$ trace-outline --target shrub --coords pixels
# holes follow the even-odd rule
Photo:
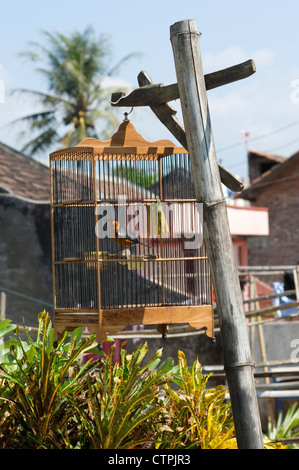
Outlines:
[[[233,420],[230,403],[225,400],[226,388],[222,386],[209,389],[207,385],[210,376],[204,378],[199,362],[195,361],[189,368],[183,351],[178,351],[178,365],[171,357],[161,364],[162,349],[158,350],[149,361],[144,361],[148,350],[147,344],[140,344],[132,354],[128,354],[123,348],[120,353],[120,360],[115,363],[113,346],[107,357],[97,349],[94,335],[87,338],[82,337],[82,328],[78,328],[70,335],[67,331],[58,344],[54,346],[54,333],[49,315],[45,311],[39,314],[39,324],[36,342],[33,341],[24,325],[26,341],[22,340],[18,326],[11,324],[9,320],[0,321],[0,339],[9,334],[15,334],[0,346],[0,448],[15,449],[135,449],[151,448],[156,449],[212,449],[237,448]],[[86,352],[99,354],[97,361],[82,362],[82,357]],[[282,447],[267,440],[264,447]]]
[[[178,375],[175,380],[180,386],[179,391],[174,391],[169,383],[164,386],[166,392],[164,401],[164,405],[169,419],[167,428],[163,429],[158,438],[156,444],[156,448],[162,448],[175,449],[180,448],[189,449],[193,448],[210,449],[236,448],[236,441],[234,433],[234,426],[230,403],[225,402],[226,387],[220,385],[215,389],[207,389],[207,383],[210,376],[204,377],[199,362],[195,361],[190,371],[183,351],[178,351]]]
[[[276,423],[271,423],[269,420],[268,427],[268,438],[274,440],[279,440],[297,438],[299,437],[299,411],[298,404],[294,403],[287,411],[284,417],[282,412],[279,413]],[[296,443],[289,443],[287,446],[288,449],[298,449],[299,445]]]
[[[148,349],[147,344],[140,344],[132,355],[127,355],[125,350],[121,350],[121,362],[113,365],[114,347],[110,348],[110,356],[103,360],[98,374],[97,381],[93,384],[88,380],[89,391],[88,400],[88,409],[77,409],[88,435],[91,447],[98,449],[124,449],[141,448],[151,443],[157,425],[161,422],[163,411],[161,407],[162,403],[159,393],[160,386],[169,380],[169,376],[164,374],[163,369],[153,371],[152,368],[162,354],[162,350],[158,350],[146,365],[141,365]]]
[[[27,336],[28,342],[22,341],[18,327],[2,323],[0,330],[13,331],[16,335],[2,345],[2,352],[0,370],[0,442],[1,448],[63,448],[71,446],[72,440],[72,429],[77,431],[78,425],[74,411],[74,402],[79,403],[85,400],[84,393],[86,386],[86,378],[95,365],[88,363],[84,366],[80,362],[81,354],[93,347],[93,338],[81,339],[82,329],[76,329],[67,342],[67,333],[54,349],[54,334],[49,315],[43,311],[39,316],[39,326],[36,342],[33,342],[25,327],[25,332]],[[79,433],[75,432],[73,445],[77,445]]]

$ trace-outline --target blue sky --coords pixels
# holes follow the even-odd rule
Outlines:
[[[251,59],[255,60],[257,68],[256,74],[244,80],[208,92],[213,132],[218,158],[225,167],[242,177],[247,177],[246,145],[241,141],[241,130],[251,133],[247,144],[250,149],[270,152],[288,157],[299,150],[299,39],[298,30],[299,0],[250,0],[212,0],[208,1],[192,0],[153,0],[146,2],[135,1],[65,0],[45,2],[34,0],[0,0],[1,13],[0,18],[0,79],[5,88],[4,97],[0,103],[0,140],[20,150],[21,144],[17,134],[3,125],[34,110],[34,104],[27,98],[9,96],[9,88],[31,88],[46,91],[45,84],[36,72],[32,63],[26,63],[17,54],[27,49],[29,41],[42,41],[41,30],[64,32],[66,35],[75,30],[83,31],[90,24],[99,35],[103,33],[108,35],[114,63],[130,52],[142,52],[141,56],[125,64],[116,77],[133,88],[137,87],[137,74],[145,69],[156,83],[170,84],[177,81],[170,39],[170,26],[175,22],[188,19],[196,19],[202,35],[200,41],[204,72],[209,73]],[[130,117],[137,130],[148,140],[167,138],[177,142],[148,108],[135,108]],[[180,101],[172,102],[180,117]],[[43,155],[44,162],[48,160],[48,155]]]

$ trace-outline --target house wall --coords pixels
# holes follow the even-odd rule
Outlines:
[[[43,301],[39,303],[7,292],[6,305],[6,317],[14,323],[18,322],[21,326],[24,318],[26,326],[37,326],[37,314],[45,308],[52,314],[51,309],[45,303],[53,304],[51,253],[50,203],[36,203],[26,199],[5,195],[0,195],[0,293],[2,287]]]
[[[299,162],[295,162],[294,165],[283,174],[280,179],[264,186],[262,191],[257,195],[253,205],[260,207],[268,207],[269,211],[269,237],[248,237],[248,261],[249,265],[294,265],[299,263],[299,180]]]

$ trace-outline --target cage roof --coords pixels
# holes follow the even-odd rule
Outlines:
[[[145,140],[136,130],[132,123],[126,118],[120,125],[115,134],[107,141],[103,141],[93,138],[86,138],[75,147],[63,149],[52,153],[50,157],[53,157],[70,152],[86,151],[93,152],[94,156],[108,154],[118,155],[118,156],[126,154],[143,155],[150,155],[163,156],[188,152],[182,147],[177,147],[172,141],[164,139],[152,142]]]

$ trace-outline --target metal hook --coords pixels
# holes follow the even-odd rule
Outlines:
[[[134,108],[133,106],[128,114],[126,111],[124,114],[125,119],[124,117],[124,121],[129,121],[128,116],[130,114],[131,114]]]

